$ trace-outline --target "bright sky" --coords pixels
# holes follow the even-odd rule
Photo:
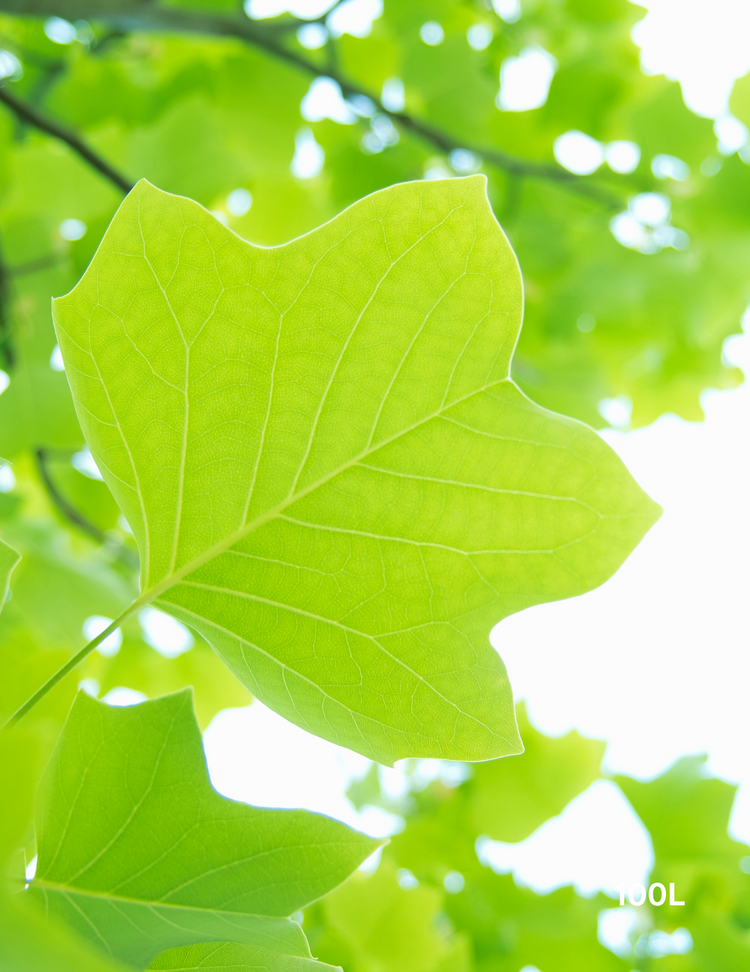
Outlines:
[[[680,80],[686,102],[696,112],[713,118],[723,113],[734,80],[750,71],[750,4],[745,0],[639,0],[638,5],[648,9],[647,16],[635,27],[634,38],[642,49],[642,67],[649,73],[663,73],[675,80]]]
[[[577,599],[538,607],[504,621],[493,633],[493,641],[507,664],[518,698],[526,698],[532,720],[543,731],[557,735],[572,728],[608,741],[606,768],[646,779],[660,773],[682,754],[708,752],[712,772],[742,786],[733,814],[732,833],[750,843],[750,765],[746,755],[750,728],[750,661],[747,612],[750,464],[745,446],[750,419],[750,388],[731,392],[705,392],[706,422],[692,425],[669,415],[642,431],[604,434],[643,486],[664,508],[666,513],[618,574],[600,589]],[[367,760],[301,732],[258,703],[218,715],[206,733],[205,744],[213,782],[225,795],[262,805],[301,806],[331,814],[380,835],[395,826],[393,818],[372,809],[359,818],[343,794],[350,780],[366,772]],[[573,881],[584,894],[645,878],[652,854],[647,836],[613,784],[601,781],[519,846],[487,844],[482,853],[487,862],[542,892]],[[633,35],[642,47],[644,69],[679,79],[690,107],[711,117],[722,118],[733,79],[750,70],[750,4],[745,0],[649,0],[648,13]],[[725,350],[730,359],[750,369],[750,336],[730,340]],[[404,782],[397,769],[383,774],[385,784],[395,793]],[[284,0],[251,0],[257,11],[284,8]],[[441,769],[434,761],[422,767],[427,775]],[[295,13],[306,14],[305,0],[296,0]],[[372,16],[372,0],[351,0],[366,6]],[[316,15],[326,4],[316,0]]]

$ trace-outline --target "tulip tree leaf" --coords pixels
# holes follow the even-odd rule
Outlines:
[[[581,594],[611,576],[659,513],[594,431],[531,404],[507,376],[521,321],[522,289],[517,262],[487,203],[484,176],[396,185],[367,197],[313,232],[279,248],[259,248],[242,241],[199,205],[141,182],[122,204],[81,283],[54,306],[58,337],[86,440],[139,542],[143,596],[201,632],[255,696],[301,727],[388,764],[407,755],[480,760],[521,751],[506,670],[488,642],[489,629],[504,616],[540,602]]]
[[[230,972],[333,972],[333,967],[310,959],[278,954],[256,946],[249,946],[236,943],[203,943],[183,948],[170,950],[163,953],[149,966],[149,970],[159,970],[159,972],[209,972],[220,969]]]
[[[128,708],[112,708],[81,693],[75,703],[45,776],[38,832],[39,860],[29,895],[113,957],[142,969],[163,949],[210,941],[231,940],[306,959],[310,953],[300,926],[287,917],[342,882],[379,844],[327,817],[303,811],[258,809],[220,797],[210,786],[189,689],[176,694]]]

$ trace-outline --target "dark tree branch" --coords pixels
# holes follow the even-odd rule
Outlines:
[[[69,523],[100,545],[105,546],[111,546],[107,533],[101,529],[80,511],[62,494],[51,476],[48,464],[49,460],[52,456],[51,451],[38,446],[34,451],[34,456],[40,479],[45,488],[50,499],[57,510]],[[117,550],[117,555],[129,568],[138,569],[138,558],[124,546],[120,545]]]
[[[236,39],[260,49],[295,68],[313,77],[328,76],[338,83],[346,97],[357,95],[366,97],[375,104],[377,111],[387,116],[404,129],[445,153],[461,148],[471,151],[496,167],[515,175],[547,180],[613,208],[620,208],[622,199],[608,190],[566,170],[559,166],[525,159],[495,149],[469,144],[405,112],[389,111],[374,94],[362,88],[333,68],[323,67],[284,44],[280,38],[289,31],[291,23],[296,28],[309,21],[292,22],[285,20],[277,24],[254,22],[243,14],[226,15],[153,5],[143,0],[0,0],[0,11],[21,16],[41,17],[58,16],[73,22],[77,20],[100,22],[115,30],[133,32],[183,33]]]
[[[48,450],[38,446],[34,451],[34,456],[40,478],[54,506],[66,520],[97,543],[103,546],[107,541],[106,534],[64,497],[53,480],[48,465]]]
[[[82,140],[77,134],[45,116],[34,107],[11,94],[6,87],[0,87],[0,102],[4,103],[20,120],[64,142],[93,168],[115,185],[121,192],[128,193],[134,185],[111,166],[87,145]]]

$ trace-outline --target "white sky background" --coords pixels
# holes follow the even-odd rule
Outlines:
[[[583,597],[535,608],[503,621],[491,638],[507,664],[517,697],[526,699],[532,721],[544,732],[557,735],[572,728],[609,742],[605,763],[609,770],[648,779],[660,773],[682,755],[707,751],[712,772],[742,786],[732,819],[733,835],[750,843],[750,695],[747,555],[750,544],[748,429],[750,425],[750,388],[703,394],[706,422],[692,425],[669,415],[637,432],[604,434],[640,483],[666,509],[663,517],[612,581]],[[377,810],[358,818],[343,794],[350,779],[366,772],[367,760],[304,733],[257,703],[247,709],[230,710],[217,716],[204,737],[213,784],[228,796],[262,805],[310,807],[381,834],[388,833],[393,821]],[[651,854],[648,838],[610,783],[598,783],[520,846],[494,845],[485,850],[485,860],[541,891],[573,882],[584,894],[645,878]],[[750,70],[750,3],[746,0],[649,0],[649,12],[633,35],[643,50],[643,68],[681,80],[687,102],[697,112],[721,118],[733,80]],[[731,339],[725,351],[731,360],[750,369],[749,336]],[[395,793],[402,784],[397,771],[386,772],[386,782]],[[253,0],[282,9],[281,0]],[[296,0],[295,12],[304,13],[305,0]]]

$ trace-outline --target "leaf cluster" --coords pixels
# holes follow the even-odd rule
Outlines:
[[[687,112],[673,83],[641,74],[630,35],[635,11],[618,0],[527,3],[518,23],[505,23],[483,2],[388,1],[366,37],[337,36],[329,19],[324,47],[309,51],[294,17],[255,23],[229,3],[0,0],[0,64],[20,66],[0,82],[0,451],[10,462],[0,472],[0,718],[11,721],[0,736],[0,964],[2,972],[224,969],[311,972],[325,962],[359,972],[641,968],[652,959],[648,937],[675,924],[660,911],[621,960],[596,942],[596,914],[608,901],[582,899],[569,888],[538,897],[478,862],[476,839],[521,841],[597,778],[602,746],[576,737],[548,741],[516,716],[507,673],[487,636],[502,617],[546,601],[580,594],[608,580],[660,513],[594,431],[601,398],[628,395],[637,426],[668,410],[697,419],[704,387],[730,387],[740,376],[721,362],[721,347],[747,302],[748,180],[741,158],[718,159],[710,123]],[[401,758],[480,761],[458,787],[433,784],[394,808],[378,790],[376,768],[350,793],[355,803],[387,805],[407,820],[373,876],[355,872],[377,843],[336,821],[301,811],[261,810],[221,798],[210,786],[199,731],[223,707],[246,705],[255,697],[306,730],[388,765]],[[725,836],[731,789],[702,777],[697,763],[684,763],[653,784],[618,781],[653,836],[657,876],[678,874],[690,886],[692,955],[662,960],[671,972],[744,968],[750,910],[740,848]],[[635,193],[663,192],[691,246],[628,250],[612,237],[609,220]],[[557,63],[546,104],[525,112],[499,111],[495,102],[502,65],[532,45],[545,47]],[[554,162],[554,139],[573,128],[606,142],[637,141],[642,160],[634,172],[575,176]],[[322,78],[342,91],[339,120],[301,118],[300,102]],[[155,642],[147,623],[153,617],[185,626],[179,655]],[[302,173],[292,161],[313,136],[326,161],[318,174]],[[656,177],[649,166],[661,153],[690,167],[686,181]],[[149,700],[125,709],[109,706],[116,688]],[[442,44],[424,44],[419,29],[431,19],[442,25]],[[481,51],[467,43],[467,30],[480,25],[492,35]]]
[[[343,965],[347,972],[392,972],[411,967],[427,972],[454,970],[503,972],[528,967],[566,972],[583,968],[597,972],[712,972],[717,969],[736,972],[746,967],[750,953],[747,910],[750,891],[748,847],[726,837],[735,788],[705,775],[703,757],[685,758],[660,777],[646,784],[620,776],[615,781],[650,834],[656,862],[647,882],[674,882],[686,906],[630,908],[633,919],[628,933],[615,945],[605,945],[599,930],[602,917],[620,911],[616,891],[585,896],[569,885],[541,895],[517,883],[512,876],[480,862],[478,851],[489,839],[515,843],[528,837],[537,826],[560,813],[567,802],[600,778],[603,744],[572,733],[558,739],[545,738],[530,725],[521,706],[518,719],[527,750],[522,760],[503,760],[473,765],[468,779],[458,785],[438,779],[422,789],[417,770],[411,793],[397,801],[382,795],[375,775],[367,793],[360,783],[350,794],[358,803],[384,803],[405,819],[405,827],[384,850],[381,865],[372,876],[357,874],[351,882],[305,912],[304,928],[321,959]]]
[[[607,579],[660,513],[593,429],[533,405],[508,376],[520,323],[521,287],[516,259],[488,206],[483,177],[399,185],[364,199],[321,228],[281,248],[248,245],[195,203],[140,183],[122,204],[82,281],[52,309],[66,372],[88,447],[135,537],[141,566],[138,595],[121,548],[110,553],[121,569],[101,570],[102,550],[57,574],[80,591],[57,616],[34,620],[41,598],[33,558],[50,572],[71,553],[27,513],[24,501],[8,532],[27,544],[5,623],[22,641],[8,656],[11,693],[51,660],[23,643],[29,628],[42,643],[74,625],[96,596],[118,616],[18,708],[8,725],[28,726],[40,749],[50,746],[74,668],[142,612],[157,606],[202,635],[246,689],[301,727],[387,764],[413,756],[484,760],[522,751],[506,671],[487,639],[495,620],[536,603],[583,592]],[[337,885],[375,848],[372,841],[333,821],[300,812],[255,810],[218,798],[208,783],[190,697],[183,692],[121,711],[79,693],[46,770],[36,833],[38,870],[23,901],[126,965],[141,969],[169,950],[233,942],[249,962],[311,961],[306,940],[289,916]],[[20,557],[3,541],[4,587]],[[194,952],[158,961],[193,962]],[[532,811],[515,825],[534,826]]]

